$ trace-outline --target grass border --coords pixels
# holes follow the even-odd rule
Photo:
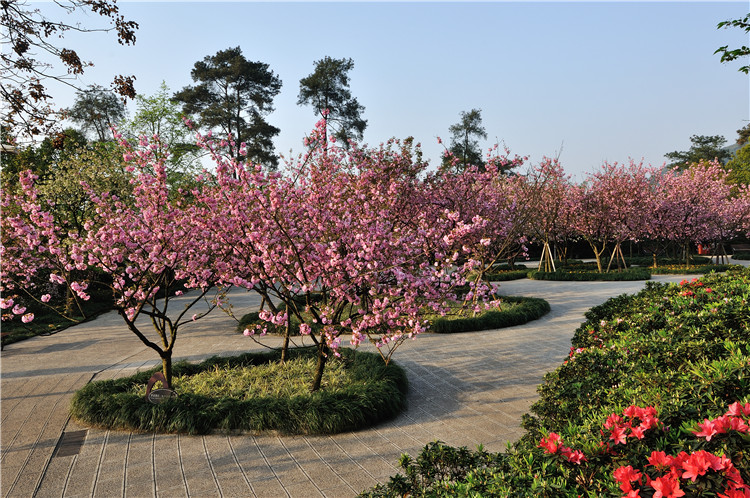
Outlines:
[[[624,281],[647,280],[651,279],[651,271],[647,268],[632,268],[618,272],[599,273],[595,271],[573,271],[559,270],[555,272],[551,272],[533,271],[529,272],[528,277],[535,280],[562,281]]]
[[[443,318],[434,319],[430,331],[436,333],[459,333],[495,329],[522,325],[543,316],[551,310],[550,305],[546,300],[539,298],[515,296],[501,296],[501,299],[507,302],[520,304],[508,310],[502,311],[489,310],[477,316],[451,320]]]
[[[192,394],[180,394],[159,404],[152,404],[142,397],[127,391],[135,384],[145,385],[158,367],[125,378],[91,382],[76,392],[70,404],[70,414],[77,422],[100,428],[141,432],[206,434],[217,431],[225,433],[277,431],[284,434],[331,434],[365,428],[394,417],[406,407],[407,378],[403,369],[391,361],[387,366],[377,354],[341,348],[342,361],[346,361],[356,383],[345,389],[329,392],[324,390],[288,398],[268,397],[245,400],[224,397],[216,398]],[[280,350],[270,352],[250,353],[228,358],[213,357],[199,364],[181,362],[173,365],[174,376],[194,374],[214,367],[251,366],[280,360]],[[290,357],[316,354],[313,348],[295,348],[290,351]]]
[[[677,268],[663,268],[659,267],[655,268],[649,268],[652,274],[667,275],[682,275],[707,274],[713,272],[725,272],[733,265],[727,264],[710,264],[708,265],[695,266],[691,268],[685,268],[681,269]]]

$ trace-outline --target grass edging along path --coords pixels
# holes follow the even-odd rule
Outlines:
[[[339,385],[310,393],[309,386],[312,380],[312,372],[302,379],[304,386],[296,393],[241,396],[231,396],[224,393],[210,395],[210,389],[223,382],[223,377],[232,376],[236,370],[269,368],[282,375],[286,366],[296,360],[304,362],[314,357],[315,353],[311,348],[290,349],[290,360],[284,365],[279,365],[280,352],[249,353],[231,358],[211,358],[199,364],[178,363],[173,366],[174,386],[178,396],[153,405],[144,395],[149,378],[161,368],[155,368],[126,378],[92,382],[78,391],[71,400],[71,416],[80,423],[102,428],[144,432],[202,434],[213,432],[249,432],[276,431],[286,434],[329,434],[365,428],[394,417],[405,408],[408,383],[404,370],[391,361],[387,366],[377,354],[341,348],[341,359],[330,358],[326,370],[334,372],[334,363],[338,363],[337,377],[346,377]],[[180,388],[180,376],[196,376],[202,373],[208,377],[199,391]],[[256,372],[255,376],[264,377],[266,373]],[[265,378],[271,385],[274,380]]]
[[[429,331],[437,333],[454,333],[487,330],[521,325],[541,317],[550,311],[550,304],[545,300],[540,298],[511,296],[502,296],[501,299],[506,303],[516,304],[507,310],[488,310],[474,317],[456,318],[438,318],[433,320]]]
[[[604,273],[600,273],[596,271],[580,270],[572,270],[560,269],[555,272],[532,271],[528,273],[528,278],[536,280],[563,281],[621,281],[648,280],[652,277],[649,268],[630,268],[630,269],[619,271],[612,271]]]
[[[653,268],[649,268],[652,274],[657,274],[662,275],[671,274],[680,275],[684,274],[688,275],[693,274],[707,274],[713,272],[725,272],[733,265],[725,264],[719,264],[697,265],[686,266],[683,264],[681,265],[672,265]]]

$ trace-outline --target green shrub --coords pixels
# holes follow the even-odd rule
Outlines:
[[[675,274],[679,275],[706,274],[712,272],[724,272],[732,265],[724,264],[719,264],[697,265],[685,266],[683,263],[674,265],[660,266],[656,268],[649,268],[652,274]]]
[[[620,271],[612,271],[604,273],[596,272],[595,265],[593,270],[584,269],[580,270],[572,270],[566,267],[555,272],[532,271],[527,274],[529,278],[537,280],[568,281],[622,281],[645,280],[650,279],[651,274],[648,268],[642,268],[638,267]]]
[[[634,256],[632,257],[625,257],[626,264],[629,266],[633,265],[642,266],[653,266],[653,256]],[[666,265],[678,265],[686,263],[684,258],[657,257],[657,266]],[[710,264],[711,262],[710,258],[704,256],[692,255],[691,258],[692,263],[698,265]]]
[[[74,419],[89,425],[111,429],[174,433],[203,434],[213,431],[278,431],[291,434],[327,434],[360,429],[394,417],[406,406],[407,378],[402,368],[392,362],[386,366],[377,354],[341,349],[341,359],[331,358],[326,369],[345,377],[318,391],[310,393],[308,384],[295,394],[283,392],[253,393],[253,387],[240,388],[236,384],[229,390],[215,387],[226,386],[227,370],[258,369],[254,377],[266,377],[266,381],[273,383],[263,366],[271,365],[277,372],[285,370],[277,366],[281,352],[250,353],[230,358],[211,358],[199,364],[177,363],[173,368],[173,383],[178,396],[158,404],[152,404],[144,398],[146,382],[160,367],[122,379],[92,382],[76,392],[71,403],[71,414]],[[289,362],[310,360],[316,356],[312,348],[291,349]],[[201,375],[205,377],[180,389],[180,377],[186,377],[185,385],[190,382],[189,377]],[[308,382],[312,379],[312,371],[303,378]]]
[[[716,496],[727,491],[730,480],[727,472],[704,469],[693,479],[673,461],[662,470],[648,461],[658,452],[685,459],[704,454],[727,457],[738,471],[736,479],[750,482],[750,436],[742,428],[750,419],[750,385],[750,269],[733,267],[724,274],[713,274],[668,285],[649,282],[637,295],[621,295],[589,310],[586,321],[576,330],[568,357],[558,369],[547,374],[539,389],[540,397],[522,423],[526,433],[503,454],[486,454],[480,450],[466,454],[447,449],[438,443],[426,447],[416,460],[401,458],[403,473],[392,477],[390,481],[369,491],[366,496],[535,496],[566,497],[623,496],[625,484],[614,479],[615,471],[629,465],[654,479],[673,468],[686,496]],[[454,468],[449,475],[434,472],[431,467],[442,463],[434,457],[440,454],[449,455]],[[645,421],[642,415],[631,415],[636,409],[645,412],[653,408],[654,417],[639,436],[632,429]],[[742,406],[744,421],[731,429],[726,418],[722,430],[714,423],[740,411]],[[653,496],[654,490],[642,478],[642,483],[628,481],[627,486],[642,487],[640,496]],[[553,434],[561,439],[550,449]],[[581,451],[577,462],[571,459],[573,452]]]
[[[512,306],[504,310],[488,310],[474,317],[456,318],[439,318],[432,320],[430,331],[437,333],[454,333],[494,329],[521,325],[541,317],[550,311],[549,303],[543,299],[527,297],[507,296],[500,297],[504,303],[512,303]]]
[[[731,257],[734,259],[739,260],[750,260],[750,252],[735,252]]]

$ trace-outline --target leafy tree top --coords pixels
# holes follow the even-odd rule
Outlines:
[[[106,141],[114,138],[111,132],[111,128],[120,124],[126,118],[126,111],[123,103],[114,92],[98,85],[90,85],[87,89],[78,91],[74,105],[68,111],[69,118],[79,125],[83,132],[92,132],[97,141]]]
[[[484,166],[480,147],[477,138],[487,139],[487,132],[482,124],[481,109],[472,109],[470,112],[462,111],[460,115],[462,119],[457,123],[450,126],[451,140],[449,150],[450,154],[446,155],[443,162],[445,166],[452,167],[458,170],[463,170],[472,165],[476,166],[482,169]]]
[[[326,134],[331,127],[332,134],[344,147],[348,147],[349,140],[362,140],[367,121],[361,117],[365,109],[352,95],[349,86],[350,82],[349,73],[354,67],[353,59],[335,59],[327,56],[322,59],[314,62],[315,70],[308,76],[300,80],[300,91],[298,97],[298,105],[311,105],[315,113],[324,118],[326,123]]]
[[[665,154],[666,158],[673,160],[668,166],[672,168],[684,169],[690,165],[704,161],[708,162],[717,159],[721,162],[725,162],[730,159],[730,153],[726,150],[722,148],[727,141],[724,137],[719,135],[715,136],[692,135],[690,138],[691,146],[688,151],[675,151]]]
[[[201,61],[196,62],[191,72],[191,76],[196,85],[185,87],[174,95],[175,100],[183,104],[183,112],[187,115],[196,117],[198,127],[227,136],[239,145],[245,141],[249,159],[274,168],[278,165],[278,159],[273,152],[272,138],[281,131],[266,122],[265,116],[273,111],[273,99],[280,91],[282,82],[273,72],[266,63],[249,61],[243,56],[240,46],[219,51],[214,55],[207,56]],[[239,158],[238,149],[231,152],[235,158]]]

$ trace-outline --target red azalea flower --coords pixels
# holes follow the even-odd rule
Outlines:
[[[538,446],[545,449],[549,453],[553,454],[557,452],[559,446],[562,442],[561,437],[557,434],[551,431],[548,437],[543,437]]]
[[[679,482],[668,475],[669,476],[663,476],[652,480],[650,484],[652,488],[656,490],[653,496],[655,498],[676,498],[684,496],[685,492],[680,489]]]
[[[575,450],[571,452],[570,453],[570,454],[566,456],[569,462],[579,465],[580,465],[582,461],[587,461],[587,459],[581,450]]]
[[[654,466],[657,470],[661,471],[665,470],[673,464],[674,458],[668,455],[662,451],[653,451],[648,459],[649,465]]]
[[[715,421],[710,421],[705,418],[703,423],[697,424],[700,431],[696,432],[692,432],[698,437],[705,437],[707,441],[710,441],[712,437],[718,434],[719,432],[716,427]]]
[[[623,426],[616,426],[612,428],[612,432],[609,438],[613,440],[615,445],[620,444],[626,444],[626,434]]]
[[[684,471],[681,477],[684,479],[691,479],[694,483],[699,475],[700,476],[705,475],[708,469],[712,467],[713,461],[708,455],[711,455],[705,451],[698,451],[691,454],[686,461],[682,463],[682,468]]]
[[[734,416],[739,417],[746,415],[750,416],[750,403],[746,403],[742,406],[739,402],[735,402],[730,405],[726,415]]]

